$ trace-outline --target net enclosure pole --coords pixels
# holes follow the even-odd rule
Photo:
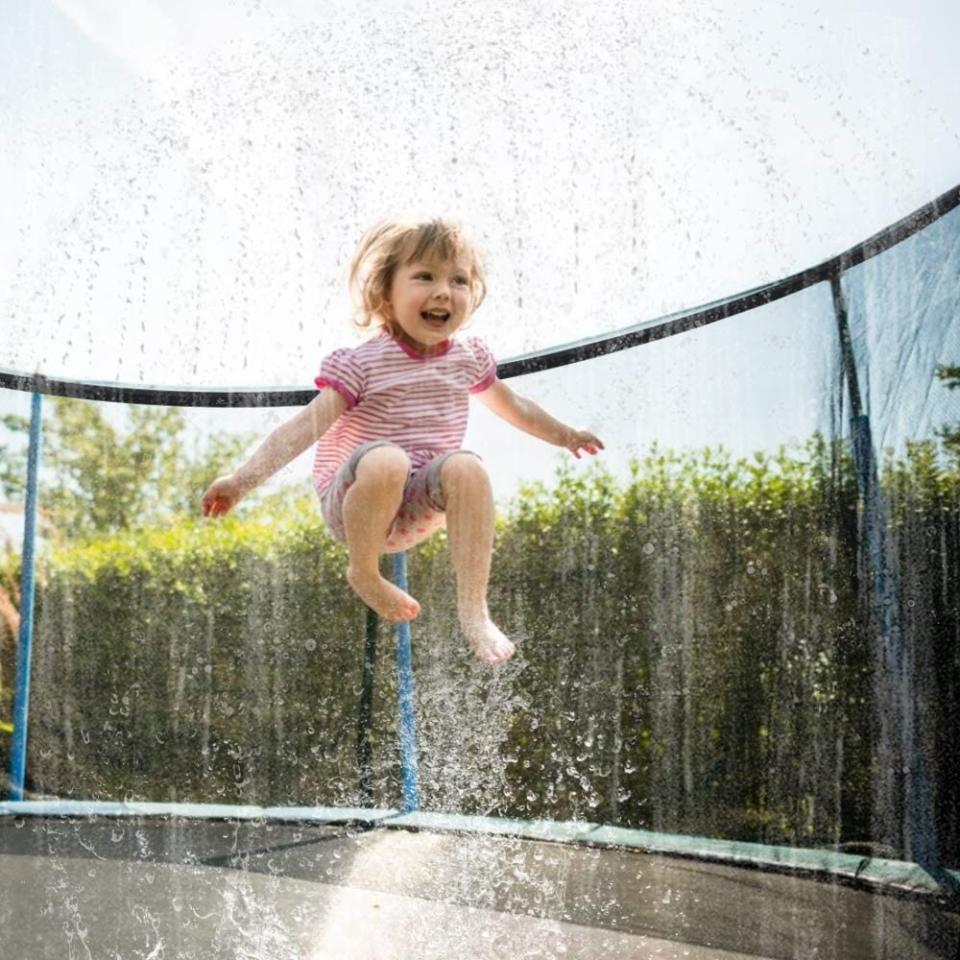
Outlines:
[[[402,621],[396,623],[398,700],[401,759],[403,782],[403,812],[416,812],[420,806],[419,783],[414,707],[414,690],[410,622]],[[408,588],[406,556],[403,551],[393,555],[393,580],[397,587],[406,592]]]
[[[365,804],[372,805],[373,799],[372,767],[371,760],[372,751],[369,736],[372,717],[378,622],[378,615],[368,607],[366,613],[365,645],[358,724],[357,747],[357,757],[359,776],[360,795]]]
[[[871,604],[882,641],[881,697],[890,709],[881,710],[881,748],[886,747],[893,754],[881,789],[881,816],[894,841],[900,833],[908,855],[919,865],[936,871],[940,866],[930,783],[924,746],[919,740],[918,695],[912,645],[903,627],[900,584],[886,529],[886,512],[869,416],[864,410],[845,298],[841,284],[842,270],[835,271],[829,280],[837,323],[840,350],[849,399],[852,448],[858,491],[863,506],[862,533],[870,580]]]
[[[35,391],[32,395],[29,440],[26,499],[21,564],[21,603],[18,652],[10,764],[10,800],[23,800],[26,762],[35,586],[35,547],[40,455],[42,440],[42,395]]]

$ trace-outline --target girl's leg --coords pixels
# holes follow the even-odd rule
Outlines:
[[[379,562],[390,527],[401,503],[410,465],[409,459],[403,450],[395,446],[378,446],[364,454],[357,464],[355,479],[345,495],[342,510],[343,521],[349,555],[348,582],[361,599],[378,614],[393,621],[410,621],[421,612],[417,601],[382,577],[379,571]]]
[[[457,576],[458,608],[460,622],[467,640],[478,657],[485,662],[494,664],[507,660],[515,651],[514,645],[490,619],[487,604],[487,591],[494,536],[494,503],[489,478],[481,461],[471,454],[458,453],[450,456],[443,462],[440,473],[442,490],[445,499],[448,540],[452,563]]]

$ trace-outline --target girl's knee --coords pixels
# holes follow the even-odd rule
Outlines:
[[[376,447],[370,450],[361,457],[356,468],[356,480],[370,480],[405,482],[410,470],[411,462],[409,457],[403,449],[398,446],[391,444]]]
[[[489,479],[486,468],[480,458],[468,453],[456,453],[451,455],[442,463],[440,472],[441,484],[445,494],[449,494],[450,490],[464,484],[478,484],[489,487]]]

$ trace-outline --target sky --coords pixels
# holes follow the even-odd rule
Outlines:
[[[949,2],[701,2],[454,2],[446,6],[389,0],[187,2],[183,0],[8,0],[0,34],[0,366],[55,376],[161,385],[309,386],[325,351],[353,342],[344,277],[355,244],[371,222],[386,216],[448,216],[461,221],[486,256],[491,292],[472,323],[501,359],[616,329],[744,290],[829,258],[960,183],[960,76],[954,50],[960,12]],[[721,420],[743,451],[806,435],[825,417],[823,385],[834,371],[815,361],[828,331],[768,307],[770,320],[729,321],[722,336],[708,330],[550,378],[526,378],[521,389],[607,440],[607,462],[620,468],[654,437],[694,445],[714,439]],[[520,479],[545,478],[557,465],[556,451],[510,433],[478,408],[467,441],[490,462],[498,495],[507,496]],[[755,402],[790,381],[779,409]],[[225,417],[198,417],[197,430],[222,428]],[[800,315],[820,316],[814,291]],[[263,428],[288,414],[276,411],[255,421]]]

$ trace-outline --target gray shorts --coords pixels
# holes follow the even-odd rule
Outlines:
[[[406,481],[402,502],[390,528],[385,545],[385,552],[394,553],[406,550],[445,526],[445,502],[441,485],[441,467],[452,454],[464,453],[479,457],[471,451],[457,450],[442,454],[411,470]],[[320,496],[321,511],[327,527],[338,541],[347,542],[343,520],[343,502],[347,492],[355,480],[357,466],[361,458],[372,449],[382,446],[398,446],[389,440],[369,441],[358,447],[340,467],[331,483]]]

